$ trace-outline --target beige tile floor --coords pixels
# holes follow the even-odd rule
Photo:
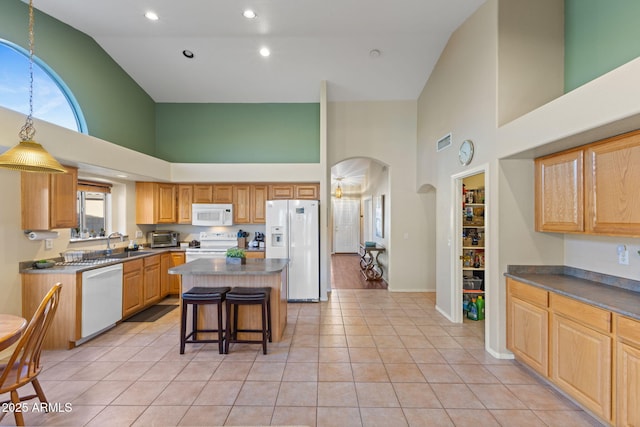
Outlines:
[[[596,421],[549,387],[536,379],[514,361],[495,359],[483,350],[483,322],[450,323],[434,309],[434,293],[390,293],[385,290],[334,290],[329,301],[317,304],[290,304],[284,342],[270,344],[268,356],[262,354],[260,345],[233,344],[229,355],[218,355],[216,344],[188,345],[185,355],[179,355],[179,309],[152,323],[123,323],[99,337],[73,350],[43,352],[45,369],[39,378],[51,403],[68,404],[69,411],[35,412],[32,406],[24,416],[28,425],[100,426],[251,425],[364,426],[574,426],[599,425]],[[7,414],[0,425],[14,425],[13,415]]]

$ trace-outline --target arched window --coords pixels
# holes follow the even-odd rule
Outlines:
[[[68,88],[55,72],[39,59],[34,57],[33,73],[34,77],[33,90],[33,117],[47,121],[63,127],[83,133],[87,133],[87,126],[80,108],[75,99]],[[28,51],[13,43],[0,39],[0,106],[23,113],[27,115],[29,111],[29,55]]]

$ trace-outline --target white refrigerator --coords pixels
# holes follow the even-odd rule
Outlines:
[[[288,258],[288,291],[287,300],[292,301],[319,301],[320,296],[319,239],[319,200],[272,200],[266,202],[266,219],[265,254],[266,258]]]

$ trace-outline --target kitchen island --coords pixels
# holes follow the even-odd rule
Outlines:
[[[271,303],[272,341],[277,342],[282,340],[287,318],[287,292],[288,284],[287,269],[288,259],[247,259],[245,264],[227,264],[225,258],[216,258],[212,259],[199,259],[169,269],[169,274],[182,275],[182,288],[181,293],[195,287],[219,287],[223,286],[234,287],[271,287]],[[241,308],[238,326],[242,329],[259,329],[261,316],[259,307],[246,306]],[[217,325],[216,307],[204,307],[199,310],[199,324],[208,329],[215,329]],[[247,334],[246,338],[253,339],[253,334]],[[188,323],[187,328],[189,333],[189,325]]]

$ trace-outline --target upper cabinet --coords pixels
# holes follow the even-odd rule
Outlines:
[[[177,221],[177,211],[176,207],[177,199],[176,194],[177,190],[177,186],[173,184],[150,182],[136,182],[136,224],[175,224]]]
[[[192,224],[192,203],[217,203],[234,205],[234,224],[262,224],[266,223],[265,209],[267,200],[282,199],[300,199],[319,200],[319,184],[315,183],[264,183],[212,184],[201,183],[175,184],[152,182],[136,182],[136,224]]]
[[[269,184],[268,200],[291,199],[296,199],[319,200],[319,184],[310,183],[312,184]]]
[[[193,203],[233,203],[233,185],[229,184],[193,184]]]
[[[192,220],[193,187],[192,185],[178,185],[177,188],[178,199],[177,206],[178,211],[177,214],[177,222],[180,224],[191,224]]]
[[[640,194],[637,190],[637,184],[640,179],[640,169],[634,166],[640,163],[640,130],[589,144],[575,149],[535,159],[536,231],[565,232],[579,232],[595,234],[634,236],[640,236]]]
[[[587,232],[603,234],[640,236],[640,193],[637,188],[640,180],[640,130],[629,134],[622,135],[585,147],[585,158],[586,166],[585,185],[586,213],[588,220],[585,225]]]
[[[66,165],[67,172],[63,174],[21,173],[21,184],[22,230],[45,230],[59,228],[72,228],[78,226],[77,206],[77,169]]]
[[[552,232],[579,232],[584,231],[583,174],[583,150],[580,149],[535,159],[536,230]]]

